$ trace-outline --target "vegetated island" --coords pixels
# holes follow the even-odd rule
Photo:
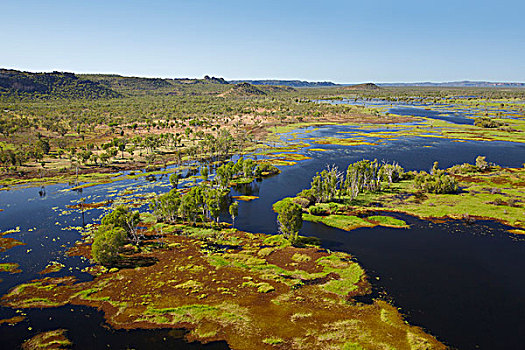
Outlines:
[[[454,166],[446,170],[439,169],[436,161],[430,173],[406,171],[396,163],[381,163],[376,160],[363,160],[349,165],[345,172],[341,171],[336,167],[330,167],[317,174],[312,180],[310,189],[303,190],[295,198],[286,198],[273,205],[276,210],[283,206],[295,205],[302,209],[304,220],[323,223],[327,225],[346,230],[362,227],[384,226],[401,228],[407,227],[405,222],[387,215],[375,215],[376,212],[402,212],[425,219],[461,219],[471,222],[480,219],[495,220],[515,228],[509,231],[516,234],[525,233],[523,191],[525,187],[525,168],[504,168],[488,163],[483,156],[478,156],[474,165],[466,163]]]
[[[172,181],[174,189],[153,199],[150,212],[141,214],[121,205],[103,217],[100,225],[69,250],[69,254],[93,259],[99,263],[85,270],[93,275],[93,281],[80,282],[73,276],[40,278],[14,287],[2,299],[2,305],[14,308],[56,307],[68,304],[93,306],[103,310],[108,323],[116,328],[184,328],[189,330],[186,339],[204,342],[226,340],[231,349],[275,348],[318,349],[380,349],[387,347],[402,349],[444,349],[445,346],[419,328],[407,324],[396,308],[382,300],[359,302],[357,297],[368,294],[371,288],[364,271],[351,255],[320,248],[316,239],[297,236],[300,220],[293,212],[280,214],[281,235],[253,234],[239,231],[217,221],[221,203],[229,202],[229,187],[236,176],[254,175],[257,169],[254,163],[245,160],[220,166],[213,181],[204,181],[190,189],[178,189],[176,179]],[[234,201],[228,208],[233,221],[238,214]],[[43,273],[53,272],[55,267],[50,265]],[[272,168],[265,166],[265,173],[271,173]]]

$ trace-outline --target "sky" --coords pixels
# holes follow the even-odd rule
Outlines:
[[[235,79],[293,79],[342,83],[378,82],[400,82],[476,80],[525,82],[525,1],[448,0],[386,1],[380,0],[338,1],[280,0],[239,1],[221,0],[45,0],[0,0],[0,67],[30,71],[68,71],[78,73],[108,73],[132,76],[161,77],[202,77],[206,75]]]

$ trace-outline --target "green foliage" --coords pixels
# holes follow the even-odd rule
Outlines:
[[[449,169],[449,172],[453,174],[469,174],[483,172],[490,170],[490,164],[486,160],[486,156],[477,156],[474,164],[465,163],[460,165],[455,165]]]
[[[118,261],[119,257],[119,251],[126,241],[126,232],[122,227],[107,225],[102,225],[97,229],[92,246],[92,257],[100,264],[108,266],[112,265]]]
[[[171,184],[173,188],[177,188],[179,180],[179,174],[177,173],[173,173],[175,174],[170,175],[169,179],[170,183]]]
[[[273,175],[280,173],[279,169],[273,165],[268,163],[259,163],[255,169],[255,176],[258,177]]]
[[[125,206],[119,206],[110,213],[105,216],[101,221],[102,225],[109,226],[118,227],[123,229],[129,234],[133,233],[140,221],[140,215],[138,211],[131,211]]]
[[[238,215],[238,209],[239,205],[238,202],[234,201],[229,207],[229,211],[230,215],[232,218],[233,226],[235,226],[235,219]]]
[[[210,219],[218,220],[222,202],[227,193],[225,190],[206,186],[204,183],[193,187],[186,193],[182,195],[174,189],[167,193],[158,196],[150,203],[150,207],[158,220],[162,221],[175,222],[179,219],[195,222],[199,219],[203,221]]]
[[[302,226],[302,211],[301,207],[290,199],[286,198],[286,199],[281,201],[278,205],[274,205],[274,209],[278,214],[278,218],[279,228],[280,232],[290,240],[293,244],[297,239],[298,233]]]
[[[338,187],[341,181],[341,174],[338,173],[338,170],[335,166],[316,174],[312,180],[311,184],[312,194],[316,201],[317,202],[328,202],[335,198],[338,191]]]
[[[486,161],[486,157],[484,156],[478,156],[475,161],[476,164],[475,164],[477,168],[481,171],[485,171],[489,169],[490,167],[488,163]]]
[[[457,181],[453,177],[446,175],[444,170],[438,169],[438,162],[435,162],[432,170],[430,175],[423,171],[419,173],[415,176],[414,183],[415,188],[422,190],[424,192],[438,194],[450,194],[457,193],[459,189]]]
[[[486,128],[498,128],[505,125],[505,123],[500,122],[489,117],[476,117],[474,123],[475,126]]]
[[[71,73],[54,72],[50,73],[35,73],[23,72],[14,70],[0,69],[0,95],[35,98],[83,98],[90,99],[119,97],[120,94],[97,83],[92,81],[79,79],[75,74]]]
[[[320,206],[313,205],[315,206],[310,206],[308,209],[309,213],[312,215],[318,216],[326,214],[326,213],[325,209]]]

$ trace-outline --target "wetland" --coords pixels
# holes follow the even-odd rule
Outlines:
[[[157,162],[157,169],[117,169],[58,178],[17,180],[0,191],[0,291],[3,295],[0,310],[0,331],[7,347],[54,345],[83,349],[98,347],[247,349],[252,348],[320,348],[369,349],[389,347],[402,349],[477,348],[519,348],[525,327],[524,280],[525,224],[524,120],[523,105],[507,97],[430,97],[393,103],[387,93],[381,99],[368,95],[335,99],[341,90],[306,91],[301,98],[338,102],[333,116],[267,126],[259,141],[223,155],[212,150],[191,160],[183,155],[177,164]],[[406,175],[395,181],[380,178],[378,187],[364,186],[355,196],[338,191],[342,185],[328,186],[335,191],[333,197],[301,204],[303,224],[296,242],[281,236],[274,205],[285,198],[292,198],[312,187],[312,179],[323,170],[336,168],[346,175],[348,166],[364,159],[377,159],[379,165],[398,165]],[[103,219],[122,205],[140,213],[138,244],[127,242],[119,252],[120,264],[96,264],[90,247]],[[151,205],[169,192],[183,197],[199,186],[217,187],[225,198],[215,212],[208,207],[210,219],[170,218],[159,216]],[[457,185],[453,193],[432,193],[432,187],[414,185],[418,173],[437,174],[434,162],[439,162],[439,171]],[[501,126],[489,129],[475,124],[479,116],[501,121]],[[254,163],[234,170],[235,176],[224,181],[224,165]],[[356,118],[342,118],[341,113],[367,114],[363,124]],[[238,214],[227,210],[231,201],[238,201]],[[311,102],[312,109],[321,103]]]

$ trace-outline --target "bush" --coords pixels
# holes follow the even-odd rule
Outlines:
[[[280,170],[276,167],[268,163],[262,163],[258,165],[257,166],[255,170],[255,175],[256,177],[267,176],[276,174],[280,174]]]
[[[306,190],[302,190],[297,196],[305,199],[309,201],[310,204],[315,203],[315,197],[312,189],[304,189]]]
[[[453,166],[449,171],[453,174],[463,174],[474,173],[478,172],[478,168],[477,167],[473,165],[468,163],[463,163],[465,164],[457,165]]]
[[[113,265],[119,258],[119,252],[126,240],[126,231],[122,228],[103,225],[99,227],[95,235],[92,247],[92,255],[95,261],[103,265]]]
[[[293,199],[293,202],[299,205],[303,208],[308,208],[310,205],[311,204],[309,200],[305,198],[299,197],[297,197]]]
[[[302,226],[302,210],[300,206],[292,201],[290,198],[285,198],[285,199],[273,205],[278,215],[279,230],[292,244],[297,240],[298,232]]]
[[[497,128],[505,125],[504,123],[500,122],[488,117],[476,117],[474,123],[475,126],[486,128]]]
[[[490,167],[488,163],[485,161],[486,157],[484,156],[478,156],[476,159],[476,167],[481,171],[485,171],[490,169]]]
[[[450,176],[443,173],[429,174],[423,171],[419,173],[415,176],[414,185],[416,188],[428,193],[441,194],[448,194],[457,193],[459,189],[458,185],[456,180]]]
[[[325,214],[325,210],[319,206],[312,206],[308,208],[309,212],[309,213],[313,215],[320,216]]]

